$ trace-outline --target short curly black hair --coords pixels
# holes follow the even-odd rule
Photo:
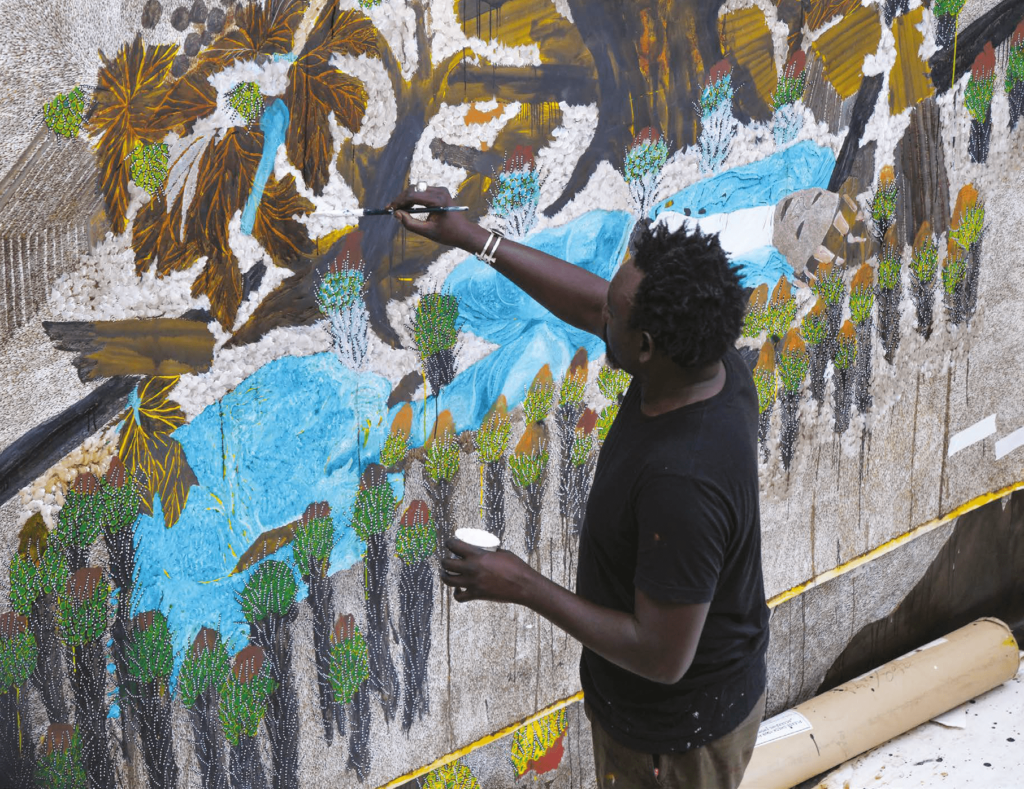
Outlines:
[[[744,294],[737,269],[728,259],[716,234],[703,234],[696,225],[691,229],[685,224],[673,232],[664,224],[641,221],[634,230],[629,244],[633,263],[643,275],[635,293],[630,318],[632,327],[649,333],[657,345],[678,365],[685,368],[706,366],[720,360],[740,336],[745,306]]]

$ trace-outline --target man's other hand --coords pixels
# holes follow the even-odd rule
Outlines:
[[[529,605],[530,592],[536,572],[515,554],[505,550],[489,552],[454,538],[450,538],[444,544],[456,557],[442,559],[441,564],[442,569],[441,580],[447,585],[455,589],[454,599],[459,602],[467,602],[473,600],[484,600]]]

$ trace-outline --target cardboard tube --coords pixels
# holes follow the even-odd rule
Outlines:
[[[830,769],[984,693],[1015,677],[1021,660],[1018,646],[1008,626],[996,619],[985,617],[762,723],[758,739],[740,789],[787,789]]]

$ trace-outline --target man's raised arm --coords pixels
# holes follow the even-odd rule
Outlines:
[[[576,327],[599,336],[604,334],[604,310],[607,298],[608,282],[593,273],[553,256],[507,239],[502,239],[499,243],[493,267],[560,319]],[[444,245],[460,248],[474,255],[480,255],[489,239],[489,231],[468,220],[462,212],[428,213],[421,219],[402,210],[418,205],[429,207],[445,207],[454,205],[450,194],[444,187],[430,187],[420,191],[410,188],[393,201],[390,207],[396,209],[395,217],[409,230]]]

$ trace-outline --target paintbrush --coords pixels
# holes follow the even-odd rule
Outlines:
[[[371,209],[355,209],[338,213],[324,213],[318,215],[322,216],[375,216],[394,215],[395,209],[389,208],[375,208]],[[443,207],[417,207],[406,209],[402,209],[405,213],[412,214],[425,214],[468,211],[468,207],[464,206],[447,206]]]

